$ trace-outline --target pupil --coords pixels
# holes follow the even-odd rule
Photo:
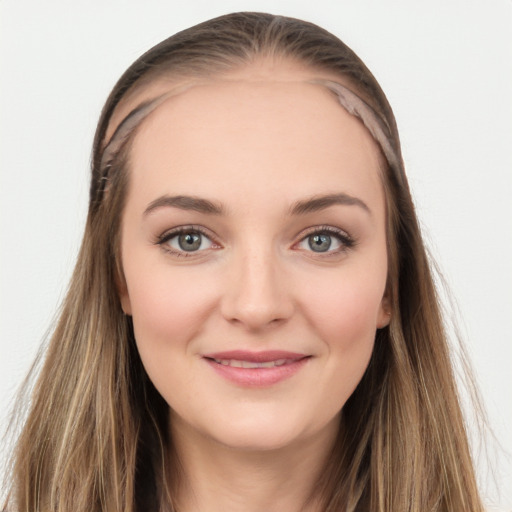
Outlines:
[[[319,234],[315,235],[309,236],[308,243],[311,249],[316,252],[325,252],[330,248],[331,244],[331,237],[327,235],[323,234]]]
[[[197,233],[187,233],[179,236],[178,242],[181,249],[185,251],[194,251],[200,248],[201,242],[201,235]]]

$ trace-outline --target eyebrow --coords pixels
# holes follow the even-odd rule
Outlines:
[[[222,206],[209,200],[193,196],[180,195],[172,196],[164,195],[151,202],[145,210],[144,213],[144,217],[159,208],[166,207],[180,208],[178,209],[196,211],[201,213],[215,215],[220,215],[224,213],[224,210]]]
[[[225,211],[222,205],[209,200],[193,196],[182,195],[172,196],[164,195],[151,202],[143,213],[145,217],[155,210],[164,207],[171,207],[186,210],[190,210],[212,215],[222,215]],[[335,205],[339,205],[358,206],[371,215],[371,211],[365,202],[358,198],[344,193],[339,193],[316,196],[298,201],[290,209],[290,215],[302,215],[322,210]]]
[[[371,215],[371,211],[365,202],[358,198],[344,193],[338,193],[334,194],[320,195],[296,202],[291,208],[289,212],[293,215],[301,215],[322,210],[334,205],[340,205],[355,206],[359,207],[369,214]]]

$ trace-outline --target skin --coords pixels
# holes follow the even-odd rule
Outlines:
[[[270,64],[237,72],[228,78],[193,87],[165,101],[142,124],[131,148],[130,188],[123,216],[121,250],[125,282],[119,287],[124,312],[132,316],[138,349],[147,373],[170,407],[170,428],[186,475],[179,498],[182,510],[315,510],[315,500],[304,506],[337,435],[340,411],[362,377],[371,356],[376,330],[390,322],[385,290],[387,273],[384,197],[380,177],[380,151],[363,125],[341,108],[331,94],[319,86],[303,83],[309,72],[289,66],[277,78]],[[236,349],[251,351],[284,350],[307,355],[307,361],[296,374],[269,387],[243,387],[220,376],[204,358],[205,354]],[[221,215],[165,205],[148,209],[159,197],[181,195],[203,198],[222,208]],[[201,227],[207,235],[198,251],[181,251],[177,236],[169,239],[169,232],[179,226]],[[307,213],[290,213],[296,203],[331,194],[345,194],[357,200],[354,204],[335,204]],[[326,226],[341,233],[342,239],[331,233],[331,248],[326,252],[314,252],[309,244],[312,234],[325,231]],[[134,102],[154,93],[146,90]]]

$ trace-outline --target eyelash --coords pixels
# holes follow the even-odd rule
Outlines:
[[[356,241],[351,236],[341,229],[325,225],[323,226],[315,226],[307,229],[300,234],[300,240],[293,245],[293,248],[307,241],[308,238],[314,235],[324,235],[335,238],[341,244],[340,248],[334,250],[320,251],[317,252],[312,250],[306,251],[311,253],[320,258],[332,257],[348,251],[356,245]],[[206,250],[193,251],[175,250],[168,245],[169,241],[180,235],[196,233],[208,239],[217,249],[222,247],[217,243],[211,233],[200,226],[192,225],[187,225],[178,227],[166,232],[158,237],[155,243],[161,246],[163,250],[177,257],[193,257]]]
[[[323,252],[316,252],[312,250],[308,251],[316,256],[314,257],[326,258],[336,256],[346,252],[355,247],[356,243],[356,240],[350,236],[347,232],[329,225],[324,225],[322,226],[316,226],[309,228],[301,233],[299,242],[293,245],[296,246],[307,241],[310,236],[317,235],[326,235],[336,239],[340,244],[340,248]]]
[[[211,241],[211,243],[217,248],[221,248],[220,244],[216,243],[210,232],[200,226],[192,225],[187,225],[178,227],[166,232],[157,238],[156,244],[161,246],[163,250],[177,257],[193,257],[204,251],[191,251],[189,252],[181,250],[176,250],[170,247],[167,243],[174,238],[184,234],[199,234]]]

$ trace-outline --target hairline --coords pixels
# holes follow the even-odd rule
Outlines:
[[[219,83],[274,83],[278,84],[289,83],[315,85],[326,91],[330,91],[344,111],[360,121],[369,134],[387,163],[391,167],[399,169],[399,158],[392,144],[392,134],[388,133],[385,124],[376,111],[358,94],[340,80],[334,80],[325,78],[293,79],[288,80],[254,79],[229,79],[221,76],[213,79],[199,79],[176,83],[161,94],[139,101],[117,124],[113,129],[107,128],[107,132],[112,133],[107,142],[104,142],[100,167],[101,180],[109,179],[105,170],[117,157],[128,141],[132,141],[140,128],[156,109],[169,100],[177,97],[193,89]],[[128,96],[136,96],[140,86]],[[119,146],[116,151],[116,142],[121,138]],[[135,122],[129,123],[131,118]],[[113,154],[110,153],[113,146]]]

